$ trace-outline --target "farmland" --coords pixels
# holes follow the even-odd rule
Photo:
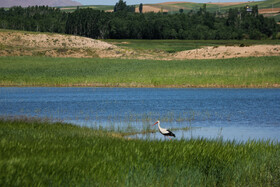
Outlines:
[[[226,3],[220,2],[222,3],[206,3],[207,9],[210,12],[217,12],[219,11],[223,13],[227,11],[231,8],[239,8],[248,5],[251,7],[257,5],[258,5],[259,9],[259,12],[265,16],[272,17],[273,17],[278,21],[280,21],[279,16],[279,12],[280,4],[278,0],[266,0],[262,1],[250,1],[246,2]],[[183,9],[184,12],[187,13],[191,11],[197,11],[201,8],[203,4],[201,3],[186,2],[188,1],[184,2],[169,2],[153,4],[144,4],[143,7],[143,11],[144,13],[151,12],[167,12],[172,14],[177,13],[179,13],[179,9]],[[112,5],[89,5],[79,6],[79,8],[92,8],[97,10],[112,11],[113,11],[114,7],[112,2]],[[72,12],[76,10],[78,8],[75,6],[73,7],[60,7],[61,10],[67,12]],[[136,12],[139,12],[139,5],[135,5],[136,7]]]

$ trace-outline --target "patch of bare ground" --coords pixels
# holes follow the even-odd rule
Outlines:
[[[0,32],[0,56],[40,56],[63,57],[74,57],[78,58],[87,57],[106,57],[111,58],[119,57],[124,56],[126,52],[116,46],[105,42],[84,37],[75,36],[69,35],[37,33],[10,31],[11,32],[6,31],[4,32]]]
[[[176,4],[187,3],[191,3],[189,2],[185,2],[179,1],[181,2],[169,2],[157,3],[158,4],[163,5]]]
[[[246,2],[215,2],[217,3],[213,2],[213,3],[210,2],[205,4],[216,4],[222,6],[229,6],[243,4],[248,3]],[[191,2],[184,1],[186,2],[179,1],[181,2],[170,2],[158,3],[156,4],[163,5],[167,5],[180,4],[193,3]]]
[[[164,12],[168,12],[168,10],[159,8],[159,7],[147,5],[143,5],[143,10],[142,11],[143,13],[154,12],[159,12],[163,11]],[[139,12],[139,11],[138,7],[136,10],[135,8],[135,12]]]
[[[155,60],[173,60],[196,59],[216,59],[261,56],[280,56],[280,45],[256,45],[247,47],[233,46],[227,46],[205,47],[203,48],[179,52],[172,54],[162,50],[137,50],[123,47],[123,48],[101,41],[83,37],[76,36],[55,34],[38,33],[11,31],[0,31],[0,56],[38,56],[61,57],[86,58],[111,58],[132,59]]]
[[[229,6],[243,4],[248,3],[246,2],[219,2],[213,3],[215,2],[211,3],[206,3],[209,4],[214,4],[222,6]]]
[[[279,13],[280,13],[280,8],[270,8],[266,9],[260,9],[258,10],[260,14],[271,13],[276,13],[274,14]]]
[[[206,47],[199,49],[190,50],[186,51],[178,52],[174,55],[174,58],[179,59],[216,59],[231,58],[246,57],[250,57],[271,56],[280,56],[280,45],[255,45],[251,46],[247,46],[243,47],[237,46],[222,46]]]

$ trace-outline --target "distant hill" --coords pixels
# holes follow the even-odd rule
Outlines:
[[[80,3],[75,1],[69,0],[0,0],[0,7],[6,7],[19,6],[26,7],[30,6],[34,6],[38,5],[39,6],[43,6],[43,5],[52,7],[61,6],[76,6],[83,5]]]
[[[267,9],[266,14],[269,10],[270,14],[272,12],[278,11],[277,7],[278,8],[280,8],[280,1],[278,0],[261,0],[263,1],[258,1],[238,2],[233,2],[221,3],[223,2],[217,3],[205,3],[207,6],[207,11],[211,12],[215,12],[219,11],[224,12],[231,8],[239,8],[248,5],[251,7],[255,5],[258,5],[259,10],[262,9]],[[161,11],[162,9],[172,13],[178,13],[179,9],[183,9],[184,12],[195,11],[199,10],[203,5],[203,3],[183,2],[175,2],[170,1],[172,2],[159,3],[155,4],[145,4],[143,8],[143,11],[152,11],[152,7],[155,11],[153,12],[158,12],[159,8]]]

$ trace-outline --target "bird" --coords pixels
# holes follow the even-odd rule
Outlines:
[[[160,125],[160,121],[155,122],[152,126],[153,126],[157,124],[158,124],[159,132],[163,135],[167,137],[171,140],[170,136],[176,137],[174,133],[167,129],[161,128]]]

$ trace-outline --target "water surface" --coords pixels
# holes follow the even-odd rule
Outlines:
[[[192,127],[193,131],[180,131],[176,132],[177,138],[183,138],[198,137],[232,139],[240,140],[255,139],[268,139],[279,140],[280,128],[280,89],[185,89],[145,88],[51,88],[30,87],[25,88],[4,87],[0,89],[0,116],[28,116],[46,118],[53,120],[60,120],[73,123],[79,125],[93,127],[102,127],[115,129],[141,129],[146,128],[155,121],[160,120],[163,127],[176,128]],[[157,133],[150,135],[157,139],[163,136]],[[146,138],[139,135],[140,138]]]

